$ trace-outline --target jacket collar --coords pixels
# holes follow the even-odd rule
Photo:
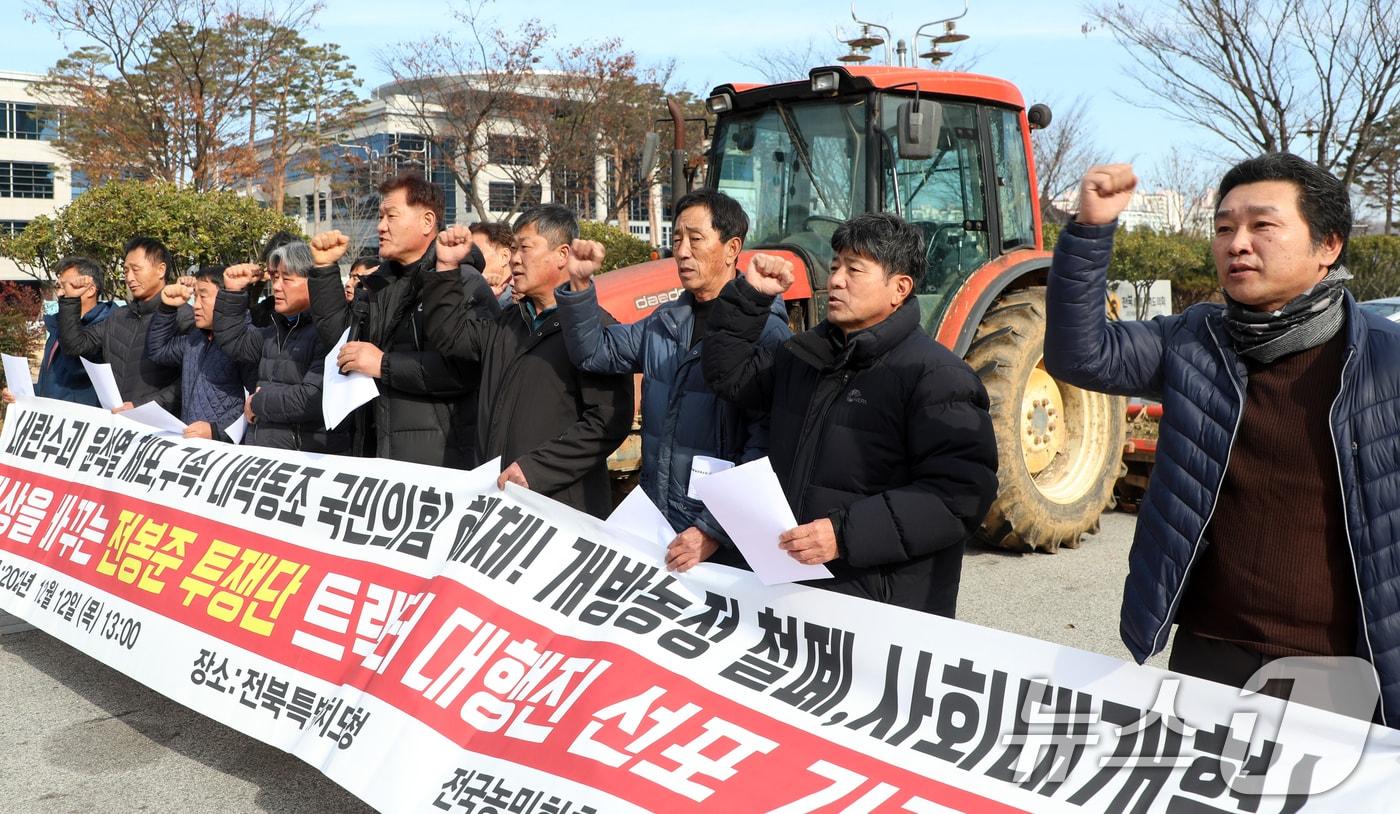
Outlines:
[[[299,325],[304,326],[308,326],[312,324],[312,312],[309,307],[300,313],[294,321],[274,310],[271,315],[273,322],[281,329],[289,329]]]
[[[84,325],[99,321],[106,318],[114,307],[110,301],[98,301],[88,313],[81,316],[80,321]]]
[[[157,295],[146,300],[137,300],[129,302],[127,307],[132,314],[139,319],[155,313],[161,303],[161,298],[158,293]]]
[[[405,277],[413,276],[425,271],[434,271],[436,268],[435,241],[418,260],[405,264],[392,260],[384,260],[374,274],[367,276],[362,282],[369,285],[375,289],[386,287],[396,280]]]
[[[693,321],[693,311],[696,300],[693,294],[683,289],[681,295],[675,300],[662,306],[655,312],[661,323],[676,342],[689,341],[688,332]],[[786,305],[781,297],[775,297],[769,313],[786,321],[787,317]],[[683,330],[687,332],[684,336]]]
[[[883,321],[866,329],[846,334],[826,320],[814,328],[796,336],[789,343],[789,348],[799,359],[822,370],[847,367],[857,369],[869,367],[920,327],[920,309],[916,298],[911,294],[898,309]]]
[[[683,290],[680,296],[674,301],[658,309],[657,314],[660,321],[672,338],[678,342],[685,338],[682,334],[688,334],[693,321],[693,308],[696,300],[691,292]]]
[[[1343,305],[1346,315],[1342,330],[1345,334],[1346,346],[1349,352],[1364,353],[1367,345],[1369,330],[1365,313],[1348,289],[1343,296]],[[1247,369],[1243,361],[1234,348],[1224,321],[1224,307],[1217,307],[1207,318],[1207,328],[1224,354],[1227,362],[1236,373],[1241,381],[1247,380]]]
[[[1364,352],[1369,332],[1365,314],[1350,291],[1346,290],[1343,297],[1346,319],[1343,329],[1347,335],[1347,344],[1349,348],[1353,348],[1360,352]]]

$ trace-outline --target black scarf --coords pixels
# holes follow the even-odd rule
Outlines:
[[[1284,356],[1321,345],[1332,338],[1341,327],[1345,317],[1343,297],[1345,290],[1343,283],[1353,277],[1344,267],[1337,266],[1312,288],[1290,301],[1280,310],[1273,312],[1251,311],[1225,294],[1226,305],[1224,320],[1236,351],[1242,356],[1261,363],[1268,363]]]

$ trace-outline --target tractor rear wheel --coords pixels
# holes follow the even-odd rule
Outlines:
[[[989,395],[999,454],[999,488],[997,498],[977,535],[986,543],[1011,550],[1056,552],[1060,547],[1077,548],[1082,534],[1098,531],[1100,513],[1113,506],[1113,486],[1121,471],[1124,436],[1125,404],[1122,398],[1086,391],[1056,381],[1044,370],[1045,288],[1033,287],[1008,293],[997,300],[986,314],[966,355],[967,362],[981,376]]]

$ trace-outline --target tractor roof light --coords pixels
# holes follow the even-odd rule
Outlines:
[[[733,108],[733,99],[732,95],[726,92],[722,92],[709,97],[706,102],[706,106],[709,112],[716,115],[727,113]]]
[[[834,71],[815,72],[811,76],[811,88],[814,93],[834,92],[838,90],[840,81],[840,77],[838,73]]]

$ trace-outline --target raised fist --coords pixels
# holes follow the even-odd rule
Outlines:
[[[318,267],[330,266],[336,264],[349,248],[349,238],[337,229],[325,232],[319,233],[311,239],[310,246],[313,262]]]
[[[254,263],[243,263],[229,266],[224,272],[224,285],[227,290],[235,292],[243,291],[247,286],[261,279],[263,273],[261,267]]]
[[[1130,164],[1109,164],[1092,167],[1086,172],[1081,181],[1078,213],[1075,218],[1077,222],[1088,225],[1104,225],[1113,222],[1128,205],[1137,184],[1137,180]]]
[[[756,254],[750,260],[748,268],[744,273],[746,281],[755,289],[765,296],[778,296],[785,292],[794,283],[793,265],[790,261],[774,255]]]
[[[455,225],[438,233],[436,251],[436,267],[438,271],[456,271],[470,254],[474,246],[470,229],[460,225]]]
[[[579,239],[571,242],[567,271],[569,275],[571,291],[583,291],[591,286],[591,279],[601,268],[605,255],[605,248],[601,242]]]
[[[179,307],[187,303],[194,295],[194,278],[189,276],[182,276],[174,283],[166,285],[161,292],[161,299],[164,304],[175,307]]]
[[[85,298],[89,293],[95,294],[96,284],[91,276],[84,274],[74,274],[71,278],[60,283],[60,296]]]

